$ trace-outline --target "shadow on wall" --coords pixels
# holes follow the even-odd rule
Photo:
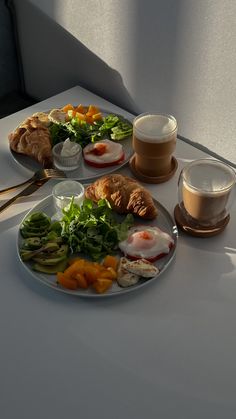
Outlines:
[[[76,85],[79,85],[131,112],[135,112],[135,104],[124,85],[121,75],[117,71],[113,69],[87,48],[77,39],[39,9],[29,2],[19,2],[19,7],[16,1],[16,12],[20,46],[25,80],[26,92],[37,99],[42,100]],[[25,22],[25,16],[29,16],[27,29],[28,39],[25,33],[25,28],[22,26]]]
[[[141,111],[154,110],[164,113],[176,115],[178,110],[176,103],[175,88],[177,81],[176,56],[181,45],[178,45],[179,15],[182,8],[182,0],[151,1],[144,11],[144,4],[143,0],[134,0],[133,4],[134,9],[133,40],[133,54],[130,60],[132,65],[132,72],[134,79],[134,85],[135,103],[142,104],[145,108]]]

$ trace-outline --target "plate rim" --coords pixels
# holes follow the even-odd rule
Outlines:
[[[48,202],[53,200],[52,194],[45,197],[32,207],[25,215],[22,219],[19,225],[16,239],[16,243],[17,253],[18,259],[23,267],[31,276],[39,282],[48,287],[60,292],[78,297],[85,298],[96,299],[116,297],[140,290],[141,289],[156,281],[166,270],[174,259],[175,259],[178,240],[179,235],[177,226],[174,219],[167,209],[157,200],[153,198],[154,202],[169,219],[172,224],[172,236],[174,240],[174,245],[170,252],[165,256],[169,256],[169,258],[164,266],[156,276],[133,286],[125,288],[120,287],[120,290],[112,293],[106,292],[101,294],[97,293],[87,293],[82,290],[70,290],[62,287],[58,285],[54,282],[47,281],[43,279],[45,274],[41,274],[34,270],[29,267],[31,266],[22,261],[19,250],[20,250],[19,242],[23,239],[20,233],[20,227],[25,219],[33,212],[36,211],[38,206],[45,206]],[[52,277],[54,275],[49,275]]]

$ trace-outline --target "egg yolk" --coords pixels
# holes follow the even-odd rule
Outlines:
[[[95,144],[94,147],[89,153],[99,156],[103,155],[107,150],[107,145],[103,143],[97,143],[99,144]]]
[[[146,230],[142,230],[144,231],[138,231],[132,234],[132,235],[128,240],[129,243],[132,244],[135,249],[147,249],[152,248],[155,242],[155,239],[152,233]]]

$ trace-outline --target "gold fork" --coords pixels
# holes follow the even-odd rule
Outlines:
[[[50,168],[52,169],[41,169],[36,172],[35,173],[32,177],[25,181],[16,185],[11,186],[4,189],[0,190],[0,194],[2,194],[18,188],[19,187],[31,182],[38,181],[53,179],[60,178],[66,178],[66,174],[62,171],[58,169],[54,168]]]

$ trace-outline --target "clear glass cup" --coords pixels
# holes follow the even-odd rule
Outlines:
[[[173,116],[166,114],[162,114],[155,112],[149,112],[138,115],[133,122],[133,148],[135,152],[135,164],[138,171],[146,176],[155,177],[168,175],[171,170],[173,153],[176,147],[177,131],[177,121]]]
[[[60,142],[54,146],[52,150],[53,160],[54,165],[59,169],[65,171],[71,171],[75,170],[80,166],[82,158],[82,148],[79,144],[75,144],[77,145],[77,149],[74,153],[74,154],[67,156],[62,156],[61,153],[64,143],[65,142]]]
[[[179,206],[185,218],[190,224],[196,223],[203,227],[213,227],[222,222],[229,214],[230,209],[235,196],[235,189],[236,175],[233,169],[228,165],[221,161],[210,159],[201,159],[192,162],[185,167],[180,174],[178,185],[178,196]]]
[[[57,213],[61,213],[62,209],[66,208],[70,204],[72,197],[74,197],[74,201],[77,205],[81,205],[83,201],[84,197],[84,188],[82,184],[76,181],[72,180],[66,180],[58,183],[54,186],[52,192],[54,205],[57,212]]]

